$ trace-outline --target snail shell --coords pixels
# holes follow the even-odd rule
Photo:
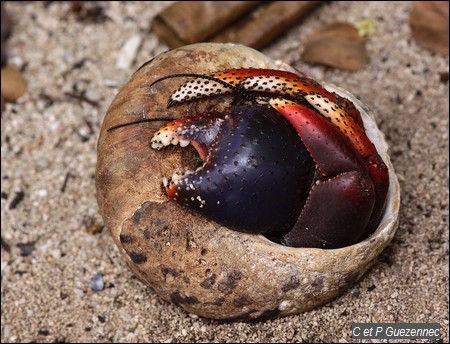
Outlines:
[[[172,173],[185,160],[190,158],[184,150],[170,149],[158,152],[149,148],[149,139],[162,123],[154,122],[125,127],[110,134],[106,130],[115,125],[134,121],[140,118],[160,117],[168,112],[166,105],[171,93],[181,82],[173,79],[148,87],[155,80],[169,74],[189,72],[206,74],[230,68],[260,68],[294,70],[285,64],[277,62],[254,50],[240,45],[203,43],[184,47],[164,53],[144,64],[116,96],[105,117],[98,142],[98,158],[96,176],[97,199],[103,218],[114,240],[133,272],[164,299],[180,306],[188,311],[205,317],[228,320],[251,321],[289,315],[307,311],[332,300],[356,282],[368,269],[394,236],[398,223],[400,196],[399,185],[387,152],[388,147],[374,120],[363,105],[348,92],[333,85],[322,84],[329,90],[351,100],[361,113],[368,134],[389,169],[390,186],[384,215],[376,232],[366,240],[352,246],[331,250],[286,247],[273,243],[263,236],[237,232],[223,227],[168,200],[160,190],[161,178]],[[184,104],[170,109],[170,116],[178,117],[205,112],[213,108],[217,110],[229,101],[229,96]]]

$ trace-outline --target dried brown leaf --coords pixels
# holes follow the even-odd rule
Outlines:
[[[448,55],[449,51],[449,2],[437,1],[421,2],[416,2],[411,12],[409,20],[412,36],[420,46],[441,54]]]
[[[309,36],[305,44],[304,51],[302,55],[302,59],[307,62],[313,63],[317,63],[352,71],[356,71],[365,67],[369,61],[369,57],[365,47],[366,40],[358,34],[358,30],[352,25],[348,23],[338,22],[325,25],[317,29],[313,34]]]
[[[1,93],[5,101],[14,102],[21,96],[25,93],[26,87],[25,82],[20,71],[14,67],[9,65],[7,65],[1,69]]]

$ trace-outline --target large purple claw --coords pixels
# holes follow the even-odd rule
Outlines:
[[[195,171],[176,172],[172,177],[163,180],[166,194],[182,205],[194,210],[223,225],[236,230],[253,233],[268,233],[276,231],[278,235],[287,232],[294,224],[310,189],[315,169],[315,164],[299,138],[295,129],[275,110],[267,106],[235,106],[228,115],[199,116],[187,117],[173,122],[159,130],[152,139],[152,148],[160,148],[171,143],[191,144],[196,148],[205,163]]]

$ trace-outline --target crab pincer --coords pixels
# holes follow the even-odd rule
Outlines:
[[[171,177],[163,179],[163,187],[167,196],[184,206],[199,212],[221,224],[236,230],[253,233],[269,233],[275,231],[287,232],[296,221],[300,208],[298,204],[305,198],[314,174],[312,159],[289,122],[277,114],[274,109],[256,106],[235,106],[228,115],[215,114],[186,117],[170,123],[156,132],[151,141],[153,148],[160,149],[170,144],[193,145],[204,163],[195,170],[175,171]]]

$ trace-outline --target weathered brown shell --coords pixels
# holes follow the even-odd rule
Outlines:
[[[183,47],[160,55],[142,66],[114,99],[105,117],[98,144],[98,159],[96,175],[97,198],[105,222],[112,236],[133,272],[164,299],[172,302],[195,314],[216,319],[255,320],[300,313],[328,302],[343,292],[364,274],[393,237],[398,224],[399,200],[400,194],[398,182],[387,152],[387,145],[373,118],[367,114],[367,110],[349,93],[330,85],[326,87],[354,101],[361,112],[369,135],[390,170],[390,187],[385,215],[377,231],[368,239],[355,245],[335,250],[284,247],[274,243],[262,236],[235,232],[184,209],[166,198],[160,189],[161,177],[170,175],[187,156],[180,149],[151,150],[148,141],[162,123],[154,122],[126,127],[110,132],[105,131],[109,127],[141,118],[160,117],[168,112],[166,105],[170,95],[180,84],[180,79],[170,79],[150,87],[151,82],[168,74],[192,72],[205,74],[228,68],[263,68],[290,69],[287,65],[273,61],[255,50],[240,45],[204,43]],[[178,116],[200,113],[227,101],[225,96],[221,101],[208,99],[171,108],[170,116]]]

